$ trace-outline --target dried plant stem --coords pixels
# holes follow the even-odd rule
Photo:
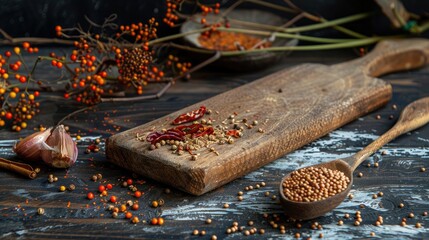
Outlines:
[[[385,39],[399,38],[405,36],[389,36],[387,37],[372,37],[364,39],[358,39],[340,43],[324,44],[316,45],[294,46],[288,46],[272,47],[261,49],[255,49],[239,51],[225,51],[221,52],[221,56],[234,56],[247,54],[251,53],[266,52],[293,51],[301,51],[324,50],[346,48],[363,46],[372,44]],[[177,44],[170,45],[179,49],[208,54],[213,53],[213,51],[204,49],[186,46],[181,45]]]

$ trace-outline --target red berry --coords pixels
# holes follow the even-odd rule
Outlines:
[[[113,185],[109,183],[109,184],[106,185],[107,189],[110,190],[113,188]]]
[[[127,182],[128,185],[132,185],[133,184],[133,180],[132,179],[128,179]]]
[[[70,96],[68,93],[65,93],[64,96],[64,98],[68,99]]]
[[[87,195],[87,197],[90,201],[91,200],[94,198],[94,194],[91,192],[90,191]]]
[[[98,187],[98,190],[100,193],[104,191],[105,191],[106,187],[105,189],[105,186],[101,185]]]
[[[14,71],[18,71],[19,69],[19,65],[17,64],[10,64],[10,68]]]
[[[111,196],[110,198],[110,202],[115,203],[117,202],[117,200],[116,196]]]
[[[57,62],[56,66],[59,68],[62,68],[63,67],[63,63],[61,62]]]
[[[52,60],[51,63],[52,66],[57,66],[57,61],[56,60]]]
[[[101,73],[100,71],[100,76],[104,78],[108,77],[107,76],[107,72],[106,71],[102,71]]]
[[[19,79],[19,80],[21,83],[25,83],[27,80],[28,79],[24,76],[21,76]]]
[[[9,57],[13,54],[9,51],[6,51],[5,54],[6,57]]]
[[[7,112],[5,116],[7,120],[8,119],[12,119],[13,116],[11,112]]]
[[[30,43],[28,42],[24,42],[23,44],[23,48],[26,49],[30,47]]]
[[[70,57],[70,58],[72,61],[76,61],[77,60],[77,56],[74,54],[73,53]]]
[[[55,31],[57,32],[61,32],[62,31],[62,27],[58,25],[55,27]]]
[[[135,193],[134,191],[134,195],[136,198],[140,198],[142,195],[142,193],[140,191],[136,191]]]
[[[35,97],[38,97],[40,95],[39,91],[35,91],[34,94]]]

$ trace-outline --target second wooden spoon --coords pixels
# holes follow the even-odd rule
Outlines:
[[[345,190],[335,195],[320,201],[308,202],[303,202],[291,201],[284,195],[282,183],[291,175],[289,174],[282,179],[280,186],[280,198],[286,214],[292,218],[304,220],[315,218],[321,216],[337,207],[345,199],[351,188],[353,183],[353,172],[362,162],[384,145],[399,136],[422,126],[429,122],[429,97],[426,97],[413,102],[405,107],[400,116],[396,124],[388,131],[362,150],[352,156],[346,158],[334,160],[324,163],[311,166],[314,167],[322,167],[343,172],[350,180],[350,182]]]

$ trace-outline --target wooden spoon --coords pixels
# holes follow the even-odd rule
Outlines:
[[[305,220],[315,218],[323,215],[338,206],[347,196],[353,184],[353,171],[366,159],[384,145],[399,136],[422,126],[429,122],[429,97],[426,97],[413,102],[404,108],[397,122],[392,128],[369,145],[357,153],[349,157],[335,160],[320,164],[314,165],[311,167],[322,167],[343,172],[350,180],[348,187],[342,192],[321,201],[309,202],[298,202],[287,199],[284,194],[282,184],[290,175],[290,173],[283,178],[280,185],[280,189],[281,203],[283,206],[287,215],[295,219]]]

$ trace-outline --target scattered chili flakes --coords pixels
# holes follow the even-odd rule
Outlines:
[[[148,134],[145,138],[137,133],[135,138],[140,141],[146,141],[150,142],[149,150],[154,150],[164,146],[169,148],[173,154],[182,155],[186,152],[190,154],[191,156],[190,160],[195,161],[205,148],[218,156],[221,154],[212,146],[215,144],[221,145],[226,144],[234,144],[236,139],[242,137],[244,131],[252,129],[251,126],[259,124],[257,120],[253,120],[251,124],[247,124],[251,121],[246,118],[239,119],[239,114],[235,112],[222,121],[217,121],[216,119],[208,118],[210,119],[203,118],[205,114],[209,114],[213,111],[202,105],[199,109],[180,115],[179,117],[172,121],[172,125],[178,125],[169,129],[163,129],[159,131],[150,130],[154,131]],[[191,122],[190,124],[183,124]]]

